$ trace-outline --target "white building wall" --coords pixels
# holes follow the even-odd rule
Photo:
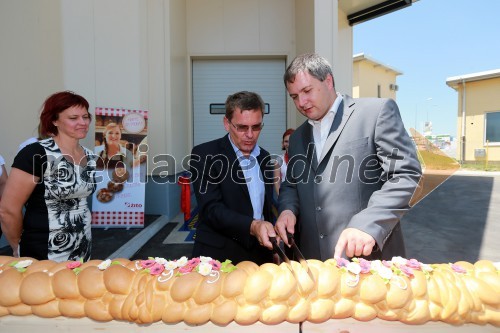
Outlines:
[[[178,161],[177,168],[168,167],[170,174],[179,170],[180,162],[189,152],[192,146],[191,59],[199,57],[259,59],[276,56],[285,57],[287,65],[298,53],[317,51],[327,57],[332,63],[338,90],[349,93],[351,84],[352,29],[346,22],[344,14],[338,11],[338,1],[310,0],[95,0],[81,1],[59,0],[1,0],[0,5],[0,43],[1,47],[0,70],[3,76],[0,82],[0,139],[4,144],[1,152],[10,167],[19,143],[36,134],[39,109],[46,97],[59,90],[73,90],[89,100],[92,113],[97,106],[150,110],[148,139],[150,146],[149,157],[168,152]],[[287,127],[295,127],[302,122],[291,100],[287,98]],[[90,148],[94,147],[93,128],[82,144]],[[155,167],[150,163],[149,172]]]
[[[337,54],[336,61],[332,64],[336,82],[336,90],[342,93],[351,95],[352,93],[353,80],[352,76],[353,68],[352,54],[353,46],[353,34],[352,27],[349,25],[346,14],[339,10],[338,13],[338,23]]]
[[[292,0],[256,0],[252,1],[242,0],[186,0],[187,8],[187,48],[190,56],[225,55],[288,55],[294,53],[294,8]]]
[[[190,70],[191,57],[250,57],[285,56],[288,64],[297,53],[316,51],[326,56],[333,64],[338,89],[345,92],[350,85],[352,30],[346,23],[336,21],[344,15],[338,12],[338,1],[274,0],[151,0],[147,1],[131,0],[68,1],[54,0],[27,0],[23,1],[1,1],[0,34],[2,45],[2,60],[0,65],[8,80],[2,80],[0,92],[1,112],[11,111],[10,126],[5,126],[0,133],[1,141],[18,143],[35,134],[39,107],[48,95],[58,90],[69,89],[81,94],[89,100],[92,110],[97,106],[119,107],[150,110],[151,120],[149,137],[151,149],[150,154],[168,152],[181,157],[188,153],[192,144],[192,116]],[[288,98],[288,127],[296,127],[302,121],[296,121],[294,105]],[[3,152],[9,165],[16,151],[11,145]],[[94,138],[90,135],[82,144],[92,147]]]
[[[18,145],[29,137],[37,136],[38,117],[40,108],[46,97],[53,92],[63,88],[63,57],[61,36],[62,32],[60,19],[60,1],[45,0],[37,1],[2,1],[0,3],[0,71],[1,75],[0,86],[0,141],[2,145],[0,153],[6,160],[6,166],[8,170],[18,149]]]
[[[164,127],[157,129],[163,134],[165,142],[161,147],[160,153],[165,153],[172,154],[176,159],[176,170],[169,169],[170,174],[174,174],[182,168],[182,159],[190,153],[192,138],[191,132],[192,128],[192,117],[190,105],[190,92],[191,88],[190,79],[190,64],[187,52],[187,23],[186,0],[175,0],[163,1],[159,0],[159,2],[164,2],[165,10],[168,11],[165,15],[165,21],[163,22],[165,34],[165,91],[164,95],[166,106],[166,116]],[[151,68],[151,75],[154,75],[155,69]]]
[[[95,107],[107,107],[131,109],[149,109],[147,97],[148,86],[147,73],[147,7],[135,0],[106,0],[104,1],[81,1],[73,2],[63,1],[61,14],[63,37],[64,85],[85,97],[90,101],[92,114]],[[82,143],[91,149],[94,145],[93,130]]]

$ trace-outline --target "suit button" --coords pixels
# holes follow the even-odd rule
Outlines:
[[[322,239],[326,236],[322,233],[320,233],[319,237]]]
[[[319,206],[317,206],[316,209],[317,211],[321,211],[323,209]]]
[[[314,181],[316,184],[320,183],[322,181],[322,177],[321,175],[317,175],[316,177],[315,175]]]

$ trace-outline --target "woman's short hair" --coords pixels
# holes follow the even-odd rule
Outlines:
[[[283,134],[282,138],[284,139],[287,136],[292,134],[295,130],[291,128],[288,128]]]
[[[61,91],[53,94],[46,99],[42,107],[42,111],[40,115],[40,135],[43,137],[54,136],[58,134],[58,128],[52,123],[58,119],[60,113],[69,108],[75,106],[84,107],[88,113],[89,103],[85,98],[71,91]],[[89,116],[91,119],[91,115],[89,112]]]
[[[292,134],[295,130],[292,128],[288,128],[283,134],[282,139],[284,140],[285,137]],[[285,147],[282,143],[282,150],[285,150]]]

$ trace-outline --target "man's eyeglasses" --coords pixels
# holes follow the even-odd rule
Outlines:
[[[252,131],[253,132],[257,132],[261,131],[264,126],[264,123],[262,123],[250,126],[248,125],[233,124],[228,118],[228,122],[239,132],[246,133],[250,128]]]

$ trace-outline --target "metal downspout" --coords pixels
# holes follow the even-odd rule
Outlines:
[[[466,99],[466,90],[465,79],[462,79],[462,115],[461,146],[461,154],[462,164],[464,164],[466,160],[465,156],[466,148],[466,105],[465,107]]]

